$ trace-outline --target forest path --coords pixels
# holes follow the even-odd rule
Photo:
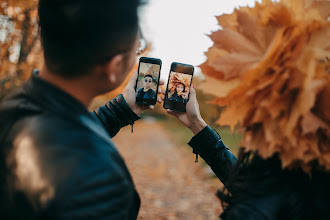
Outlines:
[[[168,220],[192,220],[216,220],[221,211],[220,201],[216,198],[215,192],[221,185],[219,180],[211,179],[199,165],[194,163],[195,157],[190,148],[177,144],[163,125],[151,120],[140,120],[134,126],[134,133],[131,133],[131,126],[124,127],[113,139],[125,161],[130,171],[141,199],[141,207],[138,219],[141,220],[147,219]]]

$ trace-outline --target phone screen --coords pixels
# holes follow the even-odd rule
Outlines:
[[[159,83],[161,64],[161,60],[153,58],[143,57],[140,58],[140,59],[138,71],[138,77],[136,85],[136,102],[138,103],[150,105],[155,105],[157,100],[157,94]]]
[[[192,82],[194,67],[188,64],[172,63],[167,86],[164,102],[164,108],[166,109],[170,109],[176,111],[185,112],[186,103],[188,102],[189,96],[190,87]]]

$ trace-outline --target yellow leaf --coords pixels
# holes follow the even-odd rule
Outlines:
[[[223,97],[227,96],[229,92],[236,88],[241,82],[241,80],[240,79],[236,79],[228,81],[223,80],[219,80],[212,77],[206,76],[204,81],[199,85],[199,89],[203,90],[207,94],[219,97]]]

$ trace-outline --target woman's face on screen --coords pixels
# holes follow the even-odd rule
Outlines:
[[[176,89],[177,89],[178,94],[179,93],[182,93],[184,88],[185,87],[181,84],[178,84]]]

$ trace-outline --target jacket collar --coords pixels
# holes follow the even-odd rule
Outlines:
[[[76,115],[87,114],[89,115],[87,108],[79,101],[69,94],[63,90],[39,77],[38,70],[34,70],[30,78],[26,83],[23,88],[27,95],[36,102],[41,105],[48,110],[52,112],[70,114],[70,115],[74,114]]]
[[[96,121],[91,115],[87,108],[80,102],[76,99],[61,89],[50,83],[44,80],[38,76],[38,71],[34,70],[30,78],[24,86],[23,90],[29,98],[40,105],[45,109],[55,114],[60,115],[68,120],[77,122],[93,132],[103,139],[109,144],[113,144],[111,143],[109,134],[105,130],[103,126],[100,121]]]

